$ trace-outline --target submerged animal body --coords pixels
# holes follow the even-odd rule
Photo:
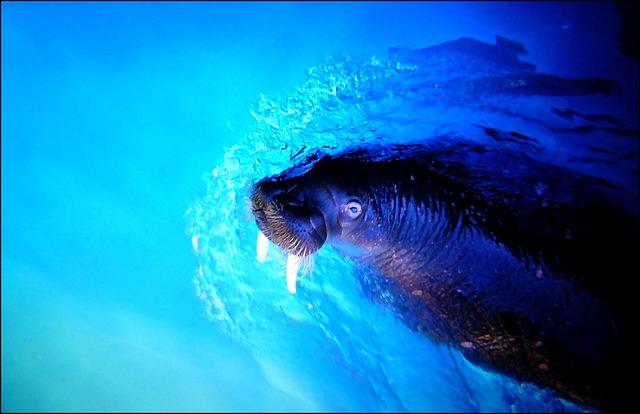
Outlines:
[[[418,145],[354,150],[338,156],[317,156],[303,165],[257,183],[252,190],[252,211],[261,233],[289,254],[289,287],[295,291],[295,271],[301,257],[311,255],[326,244],[367,267],[389,287],[400,314],[409,324],[435,340],[456,347],[471,361],[507,375],[554,389],[564,398],[601,409],[616,409],[630,395],[622,377],[632,338],[629,307],[634,295],[626,281],[638,271],[633,255],[638,245],[638,218],[634,213],[618,207],[613,200],[612,189],[596,180],[536,161],[521,152],[485,148],[474,144],[459,143],[455,145],[431,146]]]

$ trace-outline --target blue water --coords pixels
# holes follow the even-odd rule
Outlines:
[[[638,202],[638,61],[621,54],[617,44],[622,21],[612,3],[395,2],[301,3],[26,3],[2,2],[2,411],[186,411],[585,411],[545,390],[476,368],[450,349],[435,345],[403,325],[390,309],[377,305],[359,285],[358,270],[330,250],[318,252],[312,273],[301,279],[296,296],[285,290],[283,255],[273,248],[263,264],[255,259],[256,228],[247,212],[246,189],[251,182],[289,167],[291,155],[325,145],[332,152],[381,134],[389,143],[456,132],[473,135],[472,121],[488,122],[540,138],[541,160],[605,178],[628,190],[630,205]],[[422,79],[433,81],[474,75],[469,67],[438,74],[387,50],[395,46],[414,50],[466,37],[493,45],[497,35],[522,43],[528,52],[520,60],[534,64],[537,72],[571,79],[597,77],[618,80],[623,92],[611,95],[500,97],[464,93],[461,100],[426,102],[421,94],[399,94]],[[605,124],[552,116],[550,106],[615,116],[619,130],[635,131],[635,136],[610,135]],[[590,133],[553,136],[536,119],[560,128],[587,124],[598,127]],[[525,116],[515,117],[504,112],[506,108]]]

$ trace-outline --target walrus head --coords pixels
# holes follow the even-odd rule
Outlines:
[[[253,188],[251,198],[251,210],[262,235],[288,253],[287,282],[290,291],[295,292],[296,273],[303,259],[314,253],[327,243],[347,256],[358,259],[370,259],[388,250],[390,245],[397,244],[398,233],[405,233],[403,243],[409,243],[406,234],[414,234],[416,238],[422,238],[420,232],[405,232],[414,224],[425,221],[419,215],[428,213],[427,205],[438,208],[437,194],[440,187],[434,181],[436,177],[428,174],[426,164],[406,159],[380,162],[370,156],[364,157],[361,150],[339,156],[323,156],[302,174],[296,175],[299,167],[288,170],[277,176],[259,181]],[[451,212],[457,211],[459,207],[452,207]],[[455,226],[455,220],[451,220],[450,224]],[[433,191],[424,191],[429,186]]]
[[[312,169],[297,177],[288,177],[284,174],[277,177],[260,181],[254,186],[251,197],[251,210],[262,235],[285,251],[288,255],[287,272],[287,284],[290,291],[295,292],[295,280],[298,269],[303,259],[313,254],[326,243],[349,250],[350,255],[357,255],[373,251],[379,243],[380,232],[372,230],[376,227],[370,225],[377,220],[371,200],[371,189],[358,177],[367,173],[365,165],[348,159],[333,158],[326,156],[313,165]]]

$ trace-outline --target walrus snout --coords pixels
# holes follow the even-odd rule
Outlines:
[[[278,182],[262,181],[255,186],[252,193],[252,212],[260,230],[269,240],[283,249],[288,253],[300,256],[307,256],[314,253],[323,246],[327,238],[327,229],[325,219],[321,212],[316,208],[306,205],[304,194],[296,190],[295,186],[283,188]]]

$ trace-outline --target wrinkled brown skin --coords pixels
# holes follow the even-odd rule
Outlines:
[[[467,147],[455,152],[416,147],[399,151],[398,156],[382,159],[360,151],[336,157],[325,156],[301,176],[290,171],[256,183],[252,195],[252,210],[258,226],[271,241],[289,253],[311,255],[326,243],[351,258],[370,267],[389,282],[407,321],[433,339],[459,349],[470,361],[518,379],[551,388],[568,400],[606,410],[621,410],[631,398],[628,382],[621,376],[630,366],[630,305],[635,295],[627,280],[638,271],[637,266],[638,220],[604,201],[608,197],[592,182],[573,173],[534,162],[526,156]],[[543,197],[533,189],[538,182],[552,186]],[[501,176],[497,173],[519,167],[518,176]]]

